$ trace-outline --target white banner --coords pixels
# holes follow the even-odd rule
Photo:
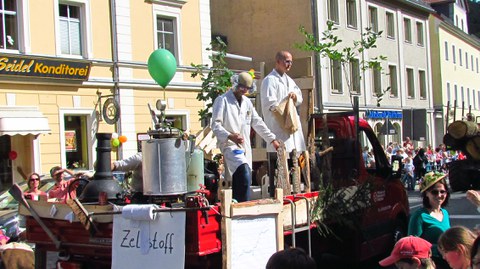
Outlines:
[[[157,214],[156,219],[151,221],[147,220],[141,221],[126,219],[120,215],[114,215],[114,221],[112,247],[112,268],[120,269],[141,268],[159,268],[160,263],[162,268],[177,269],[184,269],[185,259],[185,228],[186,216],[185,212],[163,212]]]

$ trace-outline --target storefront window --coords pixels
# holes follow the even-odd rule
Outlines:
[[[87,121],[86,116],[72,115],[65,115],[64,120],[65,124],[65,128],[64,132],[65,136],[65,146],[66,162],[67,168],[72,169],[88,169],[89,165],[88,160],[88,152],[87,125]]]

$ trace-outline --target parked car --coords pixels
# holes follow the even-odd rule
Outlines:
[[[7,190],[0,193],[0,228],[4,230],[5,235],[11,238],[16,238],[25,228],[25,226],[19,218],[18,211],[18,206],[19,204]],[[55,182],[53,179],[50,178],[46,179],[42,179],[40,183],[40,190],[47,192],[54,186]],[[28,188],[26,180],[25,182],[18,183],[19,187],[25,192]]]

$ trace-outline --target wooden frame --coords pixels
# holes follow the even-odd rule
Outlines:
[[[265,268],[266,263],[270,257],[275,252],[283,249],[284,242],[283,225],[283,218],[281,218],[281,214],[283,207],[283,190],[277,188],[275,194],[275,199],[270,198],[239,203],[232,204],[232,189],[226,189],[221,191],[221,200],[222,206],[221,210],[222,218],[221,226],[222,230],[222,269],[234,269],[241,268],[232,263],[232,258],[234,247],[238,246],[240,243],[235,241],[232,231],[232,225],[241,225],[234,222],[237,220],[241,220],[247,222],[258,220],[274,218],[275,225],[274,226],[276,245],[276,250],[272,253],[265,252],[262,258],[265,262],[265,264],[259,265],[263,268]],[[272,242],[264,242],[259,240],[258,245],[254,246],[261,250],[261,244],[268,244]],[[252,248],[247,251],[259,253]],[[254,231],[252,231],[252,236],[247,239],[253,239],[254,235]],[[255,260],[257,264],[262,261]]]

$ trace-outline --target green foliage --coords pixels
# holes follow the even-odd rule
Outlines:
[[[218,37],[211,42],[211,48],[207,48],[207,50],[217,51],[208,58],[212,61],[212,65],[211,69],[208,65],[194,64],[190,65],[196,69],[190,76],[194,78],[200,76],[202,83],[201,89],[197,96],[197,100],[201,101],[205,101],[206,108],[200,110],[199,115],[201,120],[209,119],[212,114],[211,110],[215,99],[227,91],[232,85],[230,79],[234,72],[227,68],[227,64],[225,60],[227,45]]]
[[[325,237],[329,235],[339,238],[331,229],[331,224],[352,229],[356,229],[361,226],[360,224],[361,218],[372,205],[371,194],[373,187],[373,182],[370,178],[365,182],[361,183],[357,182],[351,186],[347,187],[336,187],[331,184],[321,184],[319,191],[319,196],[312,210],[311,218],[317,225],[317,229],[320,235]]]
[[[320,57],[326,57],[334,61],[339,61],[342,67],[343,72],[347,82],[349,93],[353,93],[353,87],[352,83],[353,79],[350,74],[350,63],[358,59],[362,59],[359,62],[361,70],[373,69],[382,70],[382,66],[381,63],[388,59],[383,55],[366,60],[362,57],[360,57],[364,51],[376,48],[376,42],[379,37],[381,37],[382,31],[376,32],[367,27],[362,34],[360,40],[353,41],[353,45],[349,47],[338,48],[342,41],[334,32],[338,29],[332,21],[327,21],[327,28],[323,33],[318,43],[314,35],[306,31],[304,26],[300,26],[299,31],[306,38],[302,44],[296,44],[296,47],[303,50],[319,53]],[[380,106],[380,102],[384,93],[390,90],[388,88],[377,95],[377,106]],[[353,106],[353,99],[351,98],[351,102]]]

